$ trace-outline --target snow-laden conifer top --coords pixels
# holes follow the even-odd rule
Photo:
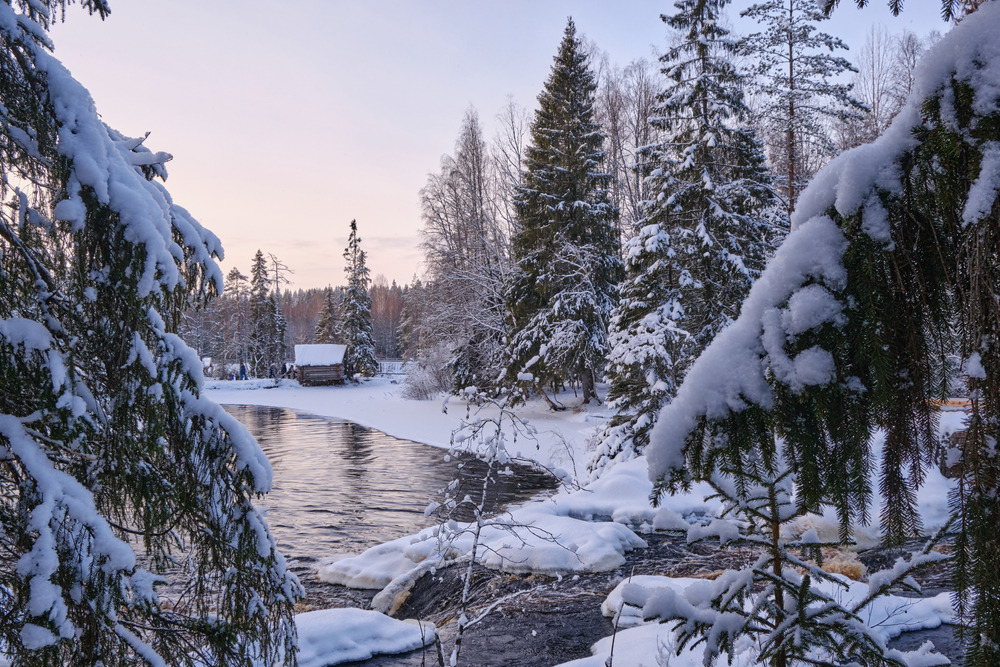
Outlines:
[[[884,135],[872,143],[843,153],[817,174],[800,199],[792,219],[792,230],[751,290],[738,319],[718,335],[691,368],[675,399],[662,410],[647,447],[650,479],[660,479],[684,468],[684,450],[688,436],[703,417],[716,420],[755,404],[768,409],[774,402],[769,376],[795,390],[827,383],[834,378],[834,360],[829,352],[816,346],[789,359],[784,344],[806,330],[828,323],[841,326],[841,310],[831,293],[844,289],[848,277],[842,260],[849,241],[830,216],[831,208],[844,217],[861,212],[862,232],[891,248],[892,242],[882,196],[902,193],[900,157],[918,144],[911,129],[922,124],[921,103],[945,89],[953,78],[971,86],[974,96],[972,107],[977,114],[996,112],[1000,97],[1000,5],[987,2],[960,24],[926,54],[917,70],[915,87],[907,104]],[[999,184],[1000,152],[985,145],[980,176],[972,188],[961,216],[965,225],[978,220],[996,197]],[[958,130],[953,101],[947,90],[941,95],[942,121]]]

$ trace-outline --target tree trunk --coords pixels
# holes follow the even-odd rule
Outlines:
[[[597,403],[602,404],[597,394],[596,389],[595,375],[592,369],[585,369],[581,374],[581,379],[583,398],[582,404],[589,404],[591,398],[594,398]]]
[[[562,411],[566,409],[564,406],[556,402],[545,393],[540,383],[536,381],[534,383],[534,387],[536,391],[545,401],[553,411]]]

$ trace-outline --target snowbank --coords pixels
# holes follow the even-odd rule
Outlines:
[[[374,611],[351,608],[340,608],[308,612],[295,616],[299,644],[298,667],[325,667],[346,662],[365,660],[376,655],[403,653],[432,645],[438,635],[433,623],[396,620]]]
[[[670,651],[670,667],[703,667],[702,647],[684,650],[679,656],[671,656],[675,644],[670,628],[673,624],[643,623],[638,610],[626,608],[619,622],[619,630],[614,641],[614,664],[618,667],[636,667],[654,664],[659,649]],[[932,598],[906,598],[889,595],[876,600],[859,614],[884,642],[896,637],[904,632],[935,628],[954,619],[949,593],[942,593]],[[650,576],[637,576],[618,584],[602,606],[602,614],[611,617],[621,608],[622,591],[626,585],[638,586],[653,592],[667,588],[682,594],[690,589],[692,598],[705,598],[703,589],[712,587],[712,582],[707,580]],[[849,586],[846,590],[829,582],[820,582],[817,587],[846,606],[863,599],[869,592],[869,585],[840,578]],[[558,667],[604,667],[611,651],[613,637],[607,637],[592,645],[593,656],[564,663]],[[947,664],[940,655],[930,655],[929,648],[926,644],[916,651],[905,653],[890,650],[890,655],[913,667]],[[741,645],[731,664],[735,667],[748,667],[757,663],[753,644],[748,641]],[[727,657],[723,654],[718,664],[725,664]]]

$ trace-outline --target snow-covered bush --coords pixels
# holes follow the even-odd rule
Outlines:
[[[689,544],[716,537],[725,545],[749,547],[757,560],[744,569],[727,571],[703,586],[690,586],[682,595],[667,587],[653,592],[639,586],[624,587],[622,601],[640,609],[642,618],[674,623],[677,653],[703,643],[703,664],[714,664],[725,656],[731,660],[747,644],[756,648],[756,662],[774,667],[798,665],[862,665],[866,667],[904,667],[897,654],[888,650],[877,628],[865,624],[871,604],[897,586],[919,594],[919,588],[911,576],[918,569],[949,558],[932,550],[933,540],[921,552],[899,560],[893,569],[871,575],[868,595],[844,604],[841,599],[850,586],[844,579],[822,569],[822,548],[841,544],[820,542],[815,530],[807,530],[795,543],[781,540],[782,529],[807,511],[794,501],[795,477],[790,468],[772,468],[761,461],[748,461],[742,468],[721,470],[708,481],[725,505],[722,515],[707,526],[686,526],[682,518],[668,512],[658,517],[662,525],[685,531]]]
[[[443,345],[438,345],[424,353],[415,361],[408,361],[403,368],[406,374],[401,395],[405,398],[415,400],[428,400],[445,391],[449,391],[453,385],[452,375],[449,363],[451,356],[447,348]]]

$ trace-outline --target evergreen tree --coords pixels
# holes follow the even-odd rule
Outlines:
[[[341,307],[332,288],[328,285],[323,294],[323,303],[315,333],[315,342],[321,344],[340,344],[342,339],[341,320],[340,314]]]
[[[269,275],[267,260],[259,249],[252,263],[248,300],[249,322],[248,350],[249,362],[249,373],[255,377],[266,377],[279,361],[283,361],[283,332],[279,332],[279,316],[276,299],[271,294],[271,281]]]
[[[374,337],[371,316],[371,300],[369,291],[370,273],[365,263],[366,254],[360,247],[361,240],[358,236],[356,220],[350,222],[350,233],[348,245],[344,252],[345,266],[348,282],[343,304],[343,319],[342,336],[347,348],[345,359],[345,369],[349,377],[358,374],[365,376],[374,376],[378,371],[378,362],[375,356]]]
[[[659,96],[651,121],[664,141],[642,149],[648,192],[655,198],[645,203],[641,229],[625,246],[627,277],[620,287],[621,299],[611,318],[608,404],[619,411],[605,430],[592,467],[599,467],[623,450],[642,450],[647,443],[653,417],[674,394],[688,366],[723,327],[731,322],[767,257],[773,204],[769,175],[753,130],[745,126],[750,115],[743,98],[741,77],[728,58],[736,48],[719,22],[726,0],[681,0],[675,3],[678,13],[662,17],[667,25],[683,34],[685,39],[660,58],[668,87]]]
[[[597,395],[593,386],[607,354],[607,321],[617,298],[616,286],[623,274],[615,225],[618,212],[608,200],[609,175],[601,173],[603,134],[594,120],[594,99],[596,84],[574,24],[570,19],[531,127],[531,145],[527,148],[523,178],[516,203],[520,228],[512,243],[517,266],[505,298],[513,331],[507,346],[507,382],[528,382],[544,397],[543,385],[578,378],[583,382],[584,402]]]
[[[283,313],[280,303],[280,295],[277,288],[272,293],[270,298],[272,310],[274,314],[274,337],[272,350],[274,371],[279,377],[284,371],[284,366],[287,356],[287,346],[285,342],[287,335],[287,321]]]
[[[105,126],[88,92],[50,52],[49,18],[64,3],[14,0],[0,3],[0,199],[0,480],[0,648],[17,665],[248,665],[294,664],[293,603],[302,590],[282,558],[255,503],[271,487],[272,471],[265,455],[240,423],[202,395],[200,361],[175,333],[181,311],[223,289],[219,240],[172,200],[162,183],[169,157]],[[103,16],[109,12],[104,0],[84,0],[84,7]],[[170,603],[157,592],[169,580]]]
[[[222,303],[223,347],[223,355],[225,362],[230,362],[238,366],[246,364],[248,360],[249,334],[250,329],[247,302],[248,291],[247,276],[243,275],[237,267],[233,267],[226,276],[224,294],[225,298]]]
[[[813,0],[766,0],[741,12],[741,16],[752,18],[764,26],[764,31],[748,35],[740,49],[753,62],[754,84],[762,101],[759,122],[764,128],[770,145],[771,159],[778,172],[775,179],[785,195],[787,211],[790,216],[800,191],[818,167],[837,152],[827,130],[828,121],[844,121],[858,116],[863,106],[850,95],[851,86],[837,81],[843,73],[856,71],[849,61],[832,54],[837,50],[847,50],[847,46],[839,39],[816,30],[815,24],[828,18]]]
[[[846,534],[851,522],[866,523],[873,494],[872,471],[884,502],[880,516],[884,541],[896,545],[923,529],[915,500],[926,466],[939,446],[934,401],[948,396],[956,384],[953,355],[963,360],[960,380],[972,399],[965,440],[948,454],[963,465],[952,500],[955,515],[954,572],[959,616],[967,624],[968,664],[983,667],[1000,663],[1000,567],[998,534],[1000,462],[995,444],[1000,436],[1000,345],[996,344],[1000,311],[1000,240],[998,182],[1000,154],[1000,57],[995,37],[1000,28],[1000,3],[985,3],[926,54],[934,66],[921,69],[910,100],[879,140],[840,155],[805,191],[793,219],[793,229],[762,274],[735,323],[720,334],[692,366],[674,400],[662,411],[646,451],[659,491],[685,486],[692,479],[711,479],[720,470],[741,471],[758,466],[774,473],[786,465],[797,477],[797,506],[812,511],[826,504],[836,509]],[[881,455],[872,448],[878,430],[885,434]]]

